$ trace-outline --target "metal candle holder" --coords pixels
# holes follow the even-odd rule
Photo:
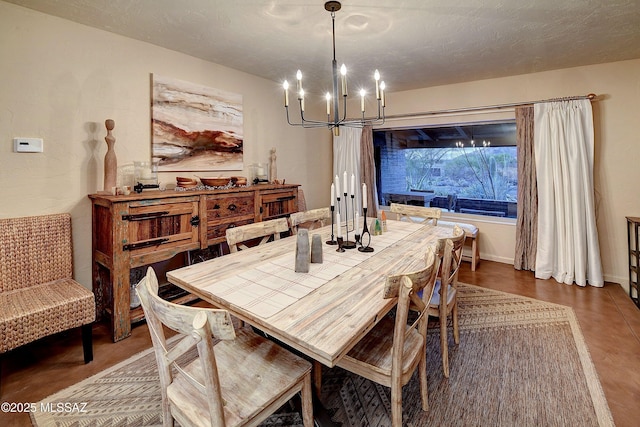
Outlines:
[[[363,215],[364,223],[363,230],[361,234],[361,240],[360,247],[358,247],[358,250],[362,252],[373,252],[374,250],[371,246],[370,248],[371,235],[368,229],[367,222],[367,208],[363,208]],[[364,242],[365,238],[365,236],[368,238],[366,246],[364,246],[362,242]]]
[[[344,193],[345,205],[345,215],[346,219],[345,221],[346,237],[346,241],[345,239],[342,247],[345,249],[352,249],[356,247],[356,243],[354,241],[350,241],[349,238],[349,229],[348,210],[348,206],[347,193]],[[354,195],[351,195],[352,203],[353,204]],[[354,213],[354,220],[355,218],[355,211]]]
[[[331,212],[331,239],[325,242],[326,244],[331,245],[337,245],[338,243],[334,238],[334,216],[335,206],[332,205],[330,208]],[[339,197],[338,200],[339,202]]]

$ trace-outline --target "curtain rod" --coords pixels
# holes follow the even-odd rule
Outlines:
[[[586,99],[592,101],[597,98],[596,94],[591,93],[586,95],[555,98],[543,100],[524,102],[501,104],[487,106],[469,107],[454,109],[440,110],[417,113],[411,113],[392,115],[387,115],[386,119],[417,117],[432,115],[449,114],[486,110],[497,110],[505,108],[511,108],[515,107],[546,102],[569,101],[573,100]]]

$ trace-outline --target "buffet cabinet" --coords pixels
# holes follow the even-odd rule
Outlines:
[[[140,194],[121,195],[93,194],[88,196],[92,202],[92,278],[98,319],[108,318],[114,343],[131,335],[131,323],[143,319],[142,309],[132,304],[132,287],[144,274],[144,267],[161,263],[170,263],[173,269],[193,262],[193,253],[204,252],[213,253],[218,256],[225,252],[222,245],[226,240],[226,228],[287,216],[297,211],[298,185],[275,185],[265,184],[219,190],[169,191],[145,191]],[[191,295],[179,292],[172,285],[163,284],[160,294],[181,304],[192,299]]]

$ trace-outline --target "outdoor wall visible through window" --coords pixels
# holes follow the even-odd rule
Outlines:
[[[405,129],[373,130],[379,204],[388,205],[393,202],[413,205],[439,207],[445,210],[463,213],[501,217],[515,218],[517,210],[517,178],[516,129],[515,120],[496,123],[469,124]]]

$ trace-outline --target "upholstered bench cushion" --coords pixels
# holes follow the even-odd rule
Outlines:
[[[0,293],[0,354],[45,336],[94,322],[95,318],[95,305],[93,293],[72,279],[61,279],[54,281],[34,286]]]
[[[478,228],[473,224],[457,222],[452,222],[439,220],[437,223],[438,226],[453,227],[457,225],[463,229],[467,235],[467,237],[472,237],[477,236],[478,232]]]

